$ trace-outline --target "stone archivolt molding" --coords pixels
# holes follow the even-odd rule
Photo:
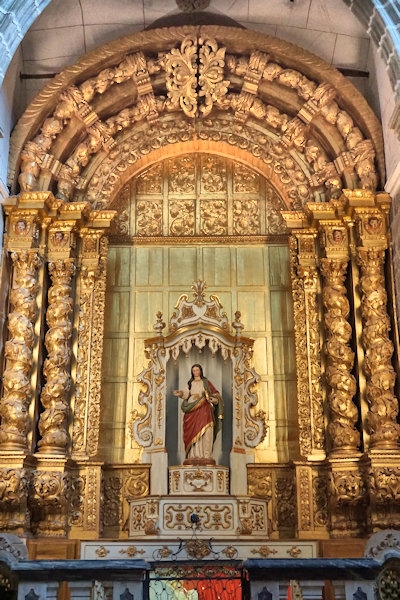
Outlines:
[[[87,194],[91,202],[96,183],[106,175],[113,183],[109,203],[135,169],[127,170],[111,158],[123,152],[123,144],[135,147],[136,156],[130,155],[130,164],[167,143],[174,144],[199,139],[209,117],[213,120],[215,129],[223,131],[223,114],[231,118],[231,134],[245,125],[252,128],[248,137],[254,137],[254,130],[259,130],[258,139],[269,139],[268,153],[274,156],[276,164],[271,170],[287,172],[281,179],[280,190],[288,208],[296,208],[308,201],[339,197],[342,187],[374,190],[383,174],[382,161],[382,142],[378,123],[360,95],[339,73],[308,53],[271,37],[231,28],[210,26],[155,30],[124,38],[86,56],[81,62],[62,73],[42,91],[21,120],[13,136],[10,181],[15,190],[17,177],[23,191],[52,189],[55,185],[58,198],[70,201]],[[171,119],[181,124],[181,134],[173,127],[159,136],[160,124]],[[252,151],[239,140],[238,145],[243,160]],[[296,186],[303,189],[298,196],[292,194]],[[250,52],[248,47],[258,47],[258,51]],[[227,146],[227,154],[235,153]],[[292,187],[284,181],[292,180]]]

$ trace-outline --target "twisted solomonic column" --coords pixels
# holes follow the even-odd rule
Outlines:
[[[367,415],[366,422],[370,436],[370,448],[377,450],[399,450],[398,440],[400,435],[400,425],[396,422],[399,410],[398,401],[394,394],[395,374],[391,361],[394,348],[389,338],[390,322],[387,312],[387,296],[385,288],[384,269],[385,253],[383,249],[372,249],[358,248],[358,261],[361,268],[360,286],[362,291],[361,304],[361,314],[363,322],[363,329],[362,338],[365,354],[366,394],[369,411]]]
[[[321,262],[321,271],[324,278],[323,303],[325,310],[324,318],[326,331],[326,340],[325,349],[327,358],[326,371],[326,379],[330,389],[328,397],[329,415],[328,433],[331,445],[331,453],[346,453],[353,454],[357,452],[360,441],[360,435],[355,427],[358,417],[358,410],[353,401],[357,386],[355,378],[351,373],[354,362],[354,353],[348,345],[352,335],[352,329],[347,319],[350,311],[349,302],[346,296],[344,281],[348,263],[348,259],[333,259],[323,258]]]
[[[49,262],[49,271],[52,283],[48,293],[48,305],[46,317],[48,328],[45,338],[45,344],[48,354],[43,367],[46,383],[41,394],[41,402],[44,408],[39,420],[39,432],[42,438],[38,443],[40,453],[65,455],[67,446],[69,440],[67,426],[69,407],[68,397],[70,388],[71,378],[69,370],[71,354],[71,344],[72,329],[71,316],[72,310],[71,287],[71,279],[76,270],[72,259]]]
[[[11,253],[13,265],[13,283],[10,295],[11,310],[8,317],[9,340],[5,343],[5,356],[6,362],[3,380],[3,395],[0,405],[1,424],[0,429],[0,450],[5,451],[14,450],[27,451],[27,436],[29,429],[29,416],[28,412],[31,395],[30,377],[33,359],[34,333],[34,324],[36,312],[37,272],[40,261],[37,252],[21,251]]]

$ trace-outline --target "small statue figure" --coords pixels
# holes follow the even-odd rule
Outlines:
[[[173,395],[183,399],[181,408],[184,413],[183,426],[183,434],[186,456],[185,464],[215,464],[212,454],[213,444],[220,429],[223,416],[223,401],[221,395],[204,375],[201,365],[195,363],[191,369],[191,377],[186,388],[182,390],[174,390]]]

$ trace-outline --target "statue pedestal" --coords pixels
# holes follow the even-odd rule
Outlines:
[[[229,495],[229,467],[205,465],[193,465],[174,466],[169,468],[169,495],[181,496],[197,494],[202,495]]]

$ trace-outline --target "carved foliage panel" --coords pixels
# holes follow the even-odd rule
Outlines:
[[[151,167],[137,177],[132,205],[132,217],[127,216],[125,188],[118,200],[122,210],[115,226],[117,235],[122,236],[126,235],[129,220],[131,220],[130,234],[142,237],[163,236],[178,236],[277,235],[285,233],[286,227],[280,213],[283,203],[274,188],[260,176],[241,164],[210,154],[192,154],[166,160]]]

